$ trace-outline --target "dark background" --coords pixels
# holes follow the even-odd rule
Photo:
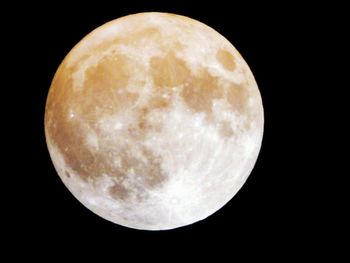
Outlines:
[[[321,204],[309,183],[315,171],[311,158],[317,146],[318,135],[312,132],[310,128],[318,123],[319,109],[315,106],[318,100],[315,95],[323,92],[320,86],[315,86],[316,75],[324,73],[315,68],[314,64],[322,63],[322,53],[315,43],[320,31],[326,37],[330,30],[323,21],[325,8],[317,4],[308,6],[297,2],[272,5],[232,1],[170,1],[116,1],[109,3],[98,1],[93,4],[84,3],[80,6],[62,2],[20,5],[16,16],[12,17],[11,23],[21,34],[11,31],[7,33],[21,65],[21,75],[10,76],[16,82],[19,109],[14,109],[16,116],[24,120],[18,124],[19,144],[10,155],[16,158],[15,171],[19,194],[12,197],[17,206],[9,221],[16,223],[12,237],[14,246],[33,247],[53,250],[55,254],[77,251],[86,254],[108,250],[111,256],[128,254],[131,259],[140,256],[146,260],[159,257],[159,253],[168,252],[167,259],[187,253],[201,255],[229,255],[233,260],[240,254],[247,256],[268,256],[279,259],[297,257],[302,254],[309,253],[324,233],[314,215]],[[84,207],[73,197],[60,180],[51,162],[46,146],[44,132],[44,113],[46,97],[55,71],[65,56],[78,41],[95,28],[109,21],[125,15],[147,11],[170,12],[191,17],[205,23],[223,35],[238,49],[249,65],[259,86],[265,110],[265,127],[262,148],[256,165],[245,185],[229,203],[207,219],[189,226],[167,231],[143,231],[126,228],[109,222],[97,216]],[[39,250],[33,249],[30,253],[37,254]]]

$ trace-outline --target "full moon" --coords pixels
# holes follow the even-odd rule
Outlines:
[[[150,12],[131,15],[114,20],[99,27],[82,39],[67,55],[56,72],[49,91],[45,112],[45,132],[48,149],[55,168],[65,186],[83,205],[102,218],[127,227],[146,230],[166,230],[188,225],[206,218],[224,206],[240,189],[253,169],[260,150],[263,133],[264,119],[262,102],[258,87],[252,73],[243,58],[230,42],[213,29],[202,23],[187,17],[165,13]]]

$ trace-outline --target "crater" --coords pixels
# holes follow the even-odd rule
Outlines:
[[[224,137],[225,138],[231,138],[234,134],[233,130],[229,122],[227,121],[223,121],[219,123],[219,127],[218,125],[220,135]]]
[[[71,177],[70,173],[67,171],[65,171],[65,176],[69,178]]]
[[[235,59],[234,58],[232,54],[228,51],[224,49],[219,49],[217,52],[216,57],[217,59],[220,63],[226,70],[233,71],[236,67]]]
[[[109,187],[108,191],[109,193],[112,198],[124,201],[126,201],[130,195],[130,193],[125,187],[118,183],[115,183],[113,186]]]

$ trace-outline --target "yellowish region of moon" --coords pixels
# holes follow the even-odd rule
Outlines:
[[[50,156],[59,175],[66,186],[79,201],[96,214],[115,223],[136,229],[159,230],[176,228],[190,224],[208,217],[227,203],[243,185],[254,166],[260,149],[263,132],[263,107],[258,87],[248,66],[235,48],[222,36],[211,28],[195,20],[182,16],[163,13],[141,13],[116,19],[96,29],[79,42],[66,57],[56,72],[48,95],[45,114],[45,133]]]

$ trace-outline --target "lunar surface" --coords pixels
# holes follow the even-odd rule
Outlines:
[[[132,228],[150,230],[172,229],[190,224],[208,217],[226,204],[243,185],[253,168],[259,153],[263,132],[263,108],[260,94],[252,73],[242,57],[230,42],[213,29],[195,20],[182,16],[164,13],[141,13],[120,18],[103,25],[90,33],[77,44],[65,58],[57,70],[48,94],[45,115],[45,131],[47,144],[52,161],[62,181],[74,196],[85,206],[98,215],[117,224]]]

